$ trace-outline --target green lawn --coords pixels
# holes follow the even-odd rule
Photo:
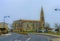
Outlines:
[[[15,31],[15,33],[27,35],[29,33],[25,32],[19,32]]]
[[[16,31],[16,33],[21,34],[27,35],[29,33],[37,33],[39,32],[35,32],[33,31],[34,32],[30,31],[20,32]],[[60,35],[60,32],[55,33],[53,32],[43,32],[46,34],[56,35]],[[40,31],[39,33],[41,33]]]

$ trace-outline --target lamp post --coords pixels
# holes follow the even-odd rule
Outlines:
[[[59,31],[60,33],[59,27],[56,29],[55,30],[57,31],[57,35]],[[60,9],[58,8],[53,9],[56,11],[60,11]]]
[[[60,11],[60,9],[58,8],[53,9],[56,11]]]
[[[11,16],[4,16],[4,25],[3,25],[5,29],[5,18],[9,18]]]

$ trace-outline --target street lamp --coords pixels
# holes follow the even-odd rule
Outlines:
[[[60,33],[59,27],[54,30],[57,31],[57,35],[59,31]],[[57,8],[53,10],[58,11],[60,11],[59,7],[57,10]]]
[[[5,29],[5,18],[9,18],[11,16],[4,16],[4,25],[3,25]]]
[[[53,10],[58,11],[60,11],[60,9],[56,8]]]

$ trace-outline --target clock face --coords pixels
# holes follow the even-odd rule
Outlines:
[[[32,28],[32,23],[28,22],[24,22],[26,23],[23,23],[23,28],[26,30],[31,30]]]

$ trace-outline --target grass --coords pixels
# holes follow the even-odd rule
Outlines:
[[[55,32],[57,33],[52,32],[48,32],[48,34],[59,35],[60,35],[60,32]]]
[[[19,34],[22,34],[27,35],[29,33],[25,32],[19,32]]]
[[[41,33],[46,34],[53,35],[57,35],[60,36],[60,32],[56,33],[50,31],[48,32],[27,32],[30,33],[41,34],[39,33],[43,34]]]
[[[29,33],[26,32],[18,32],[16,31],[15,33],[26,35]]]
[[[36,32],[32,31],[34,32],[30,31],[20,32],[16,31],[16,33],[26,35],[29,33],[42,33],[40,32]],[[49,32],[45,32],[45,34],[57,35],[59,35],[60,37],[60,32],[55,33],[50,31]]]

